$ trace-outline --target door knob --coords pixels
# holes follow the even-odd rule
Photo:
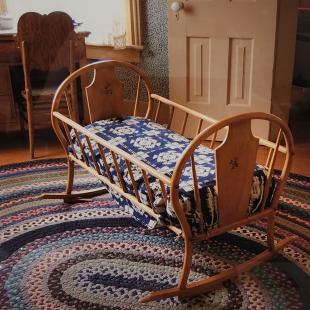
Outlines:
[[[184,3],[181,1],[176,1],[172,2],[171,6],[171,10],[174,12],[177,19],[178,21],[179,17],[179,12],[184,9]]]

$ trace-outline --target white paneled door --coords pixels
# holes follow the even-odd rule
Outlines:
[[[171,99],[217,119],[243,112],[260,111],[271,112],[271,106],[277,34],[277,24],[278,0],[183,0],[184,8],[178,14],[170,9],[171,4],[176,1],[169,0],[169,72],[170,78],[169,83]],[[269,129],[266,124],[256,128],[254,132],[267,137]]]

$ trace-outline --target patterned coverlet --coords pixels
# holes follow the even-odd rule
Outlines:
[[[189,144],[190,140],[165,128],[161,125],[144,118],[128,116],[120,119],[110,119],[98,121],[86,126],[88,130],[130,154],[168,176],[171,177],[175,168],[176,164],[184,150]],[[194,154],[204,222],[204,230],[216,227],[218,223],[218,213],[216,200],[215,179],[215,164],[213,151],[207,147],[201,146],[196,149]],[[168,202],[165,206],[160,184],[155,178],[149,177],[153,198],[153,208],[160,216],[160,220],[156,221],[136,207],[128,200],[114,192],[110,191],[113,197],[121,204],[126,206],[132,216],[150,228],[163,223],[179,226],[178,220],[169,201],[169,188],[167,188]],[[179,200],[194,234],[199,229],[199,212],[195,205],[191,167],[189,162],[185,165],[179,186]],[[256,212],[260,209],[265,181],[266,177],[263,166],[257,165],[253,173],[253,179],[248,211],[249,215]],[[136,166],[132,166],[134,176],[142,202],[149,206],[150,204],[142,173]],[[127,192],[133,193],[130,177],[125,161],[118,156],[117,160],[124,178]],[[106,150],[104,150],[111,175],[115,183],[119,183],[111,154]],[[84,135],[79,135],[90,165],[94,166],[91,154],[88,148]],[[93,148],[101,170],[105,175],[105,168],[98,148],[94,143]],[[82,160],[82,154],[74,134],[71,133],[77,155]],[[269,191],[269,202],[273,192],[274,182]],[[71,146],[68,151],[72,152]]]

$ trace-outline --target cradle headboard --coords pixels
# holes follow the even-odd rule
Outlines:
[[[86,101],[84,105],[84,115],[83,120],[88,119],[92,122],[113,117],[120,117],[126,114],[131,114],[136,116],[139,113],[146,117],[150,114],[152,101],[150,96],[152,92],[151,82],[142,70],[129,63],[110,60],[105,60],[92,63],[81,68],[72,73],[68,77],[59,87],[54,97],[52,108],[52,112],[59,112],[60,102],[65,102],[69,113],[69,117],[72,119],[71,114],[73,101],[70,99],[74,96],[72,92],[77,88],[73,84],[79,84],[78,81],[83,79],[84,83],[81,86],[81,94],[77,97],[82,98]]]
[[[116,78],[115,73],[115,66],[108,66],[98,69],[94,69],[93,79],[90,85],[87,86],[85,90],[86,94],[87,104],[90,122],[92,122],[113,117],[122,117],[124,113],[124,92],[122,82]]]

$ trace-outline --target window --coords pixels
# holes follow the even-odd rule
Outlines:
[[[13,18],[13,24],[16,27],[18,19],[22,14],[28,11],[35,11],[43,14],[47,14],[53,11],[63,11],[69,14],[79,26],[76,29],[76,31],[90,31],[90,35],[86,39],[88,58],[105,58],[104,54],[108,52],[108,58],[114,52],[114,48],[123,48],[127,47],[127,51],[119,51],[118,54],[128,55],[128,49],[136,53],[141,49],[140,16],[140,0],[89,0],[85,1],[67,0],[1,0],[7,7],[8,15]]]

